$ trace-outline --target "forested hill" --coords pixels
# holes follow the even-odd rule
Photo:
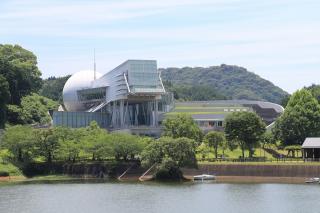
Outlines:
[[[162,73],[162,77],[166,90],[174,93],[176,99],[184,101],[197,101],[223,99],[244,99],[263,100],[280,103],[283,98],[289,94],[274,85],[270,82],[243,68],[235,66],[222,65],[220,66],[214,66],[207,68],[198,67],[194,68],[187,67],[183,68],[175,68],[159,69]],[[64,77],[52,77],[43,81],[43,86],[39,93],[42,95],[62,103],[62,90],[65,83],[70,76],[66,76]]]
[[[62,94],[63,88],[70,75],[66,75],[68,76],[60,77],[51,77],[47,79],[43,80],[43,84],[42,87],[39,92],[40,95],[47,97],[60,103],[62,103]]]
[[[264,100],[272,102],[279,103],[288,93],[276,86],[272,83],[251,72],[248,71],[244,68],[236,66],[224,65],[218,66],[213,66],[205,68],[201,67],[196,67],[172,68],[160,69],[163,81],[171,82],[172,85],[194,86],[199,85],[209,87],[221,95],[226,97],[229,99],[241,99]]]

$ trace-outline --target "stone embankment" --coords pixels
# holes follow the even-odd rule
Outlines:
[[[214,174],[218,176],[244,176],[267,177],[301,177],[305,178],[310,177],[320,177],[320,165],[309,165],[311,164],[305,165],[301,164],[297,165],[284,164],[280,165],[264,165],[242,164],[201,164],[197,170],[193,169],[183,169],[185,175],[194,175],[204,173]]]
[[[299,179],[299,182],[305,178],[316,177],[320,177],[320,164],[274,164],[270,165],[266,164],[240,164],[200,164],[197,169],[190,169],[184,168],[183,171],[184,176],[191,179],[194,175],[205,174],[214,174],[221,180],[249,180],[249,176],[251,178],[266,180],[273,180],[293,178]],[[49,167],[45,165],[39,165],[39,164],[31,166],[28,171],[33,174],[29,176],[57,174],[79,177],[98,178],[105,178],[110,177],[117,178],[120,180],[139,180],[139,177],[146,172],[149,168],[142,168],[135,162],[119,164],[115,164],[104,162],[97,162],[95,163],[80,163],[56,164]],[[155,171],[150,171],[147,175],[146,179],[150,179]]]

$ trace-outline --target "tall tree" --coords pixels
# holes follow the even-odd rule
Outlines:
[[[142,154],[142,163],[147,166],[150,166],[157,163],[157,172],[156,177],[163,179],[182,179],[182,173],[180,170],[181,167],[188,166],[196,166],[197,163],[195,155],[196,144],[194,140],[187,138],[178,138],[174,139],[170,137],[161,137],[161,138],[151,143],[143,150]]]
[[[54,158],[55,158],[55,154],[56,154],[59,148],[59,144],[58,135],[56,132],[56,130],[51,128],[52,129],[38,129],[34,130],[35,138],[36,138],[36,142],[35,146],[37,147],[37,152],[38,156],[43,157],[46,161],[47,163],[51,163]]]
[[[17,125],[15,126],[7,127],[4,133],[4,134],[1,146],[6,149],[8,149],[12,155],[13,160],[19,162],[23,162],[31,160],[34,155],[35,152],[35,148],[34,143],[35,139],[32,128],[28,126]]]
[[[233,142],[239,145],[242,151],[242,157],[245,158],[245,150],[248,149],[249,151],[249,157],[252,157],[254,153],[254,149],[258,144],[259,141],[262,137],[265,131],[265,125],[261,119],[256,113],[252,112],[236,112],[231,114],[226,118],[225,123],[225,131],[226,137],[229,142]]]
[[[301,89],[293,94],[290,99],[284,112],[277,120],[273,130],[272,130],[277,139],[281,140],[284,146],[291,145],[301,145],[306,137],[316,137],[320,136],[320,106],[317,100],[313,96],[309,90],[305,89]]]
[[[10,97],[11,97],[8,103],[17,105],[20,104],[20,100],[22,96],[28,95],[32,92],[37,92],[41,87],[42,81],[40,77],[41,73],[37,66],[37,59],[35,55],[31,52],[25,49],[18,45],[0,45],[0,73],[6,80],[9,84]]]
[[[218,156],[218,149],[221,145],[222,147],[222,143],[225,142],[225,138],[224,133],[215,131],[209,131],[204,138],[204,141],[208,146],[209,147],[214,149],[215,158],[219,157]]]
[[[112,140],[110,135],[109,135],[105,129],[101,129],[99,126],[96,121],[92,121],[88,127],[85,129],[87,129],[87,133],[82,139],[83,143],[83,147],[86,153],[90,154],[92,156],[92,160],[95,160],[113,156],[114,152],[113,151]]]
[[[312,86],[305,88],[310,91],[313,96],[318,100],[319,103],[320,101],[320,85],[318,85],[312,84],[314,85],[310,85]]]
[[[141,142],[137,136],[125,133],[112,133],[111,136],[113,143],[113,148],[116,160],[122,160],[127,161],[127,160],[135,158],[135,156],[141,153],[143,149],[145,144],[141,143],[139,142]]]
[[[6,104],[8,103],[10,96],[9,85],[7,81],[4,77],[4,76],[0,74],[0,129],[3,128],[6,120]]]
[[[60,130],[63,129],[63,132],[60,132],[58,137],[59,139],[59,148],[58,153],[60,158],[75,162],[79,158],[80,152],[84,150],[84,146],[83,139],[87,136],[88,132],[86,128],[78,128],[72,129],[64,127],[60,127]]]
[[[49,111],[52,110],[56,109],[58,107],[58,103],[52,100],[34,93],[31,94],[22,98],[20,106],[14,105],[8,105],[8,121],[13,124],[18,124],[16,123],[25,124],[46,124],[50,123],[51,119],[50,114],[49,116]]]
[[[201,142],[202,138],[202,131],[192,118],[192,117],[185,114],[179,114],[176,116],[167,118],[163,123],[164,127],[164,136],[167,136],[175,138],[184,137],[188,138],[193,139],[199,143]]]

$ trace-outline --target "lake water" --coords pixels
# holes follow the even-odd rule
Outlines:
[[[320,213],[320,185],[270,184],[235,184],[201,183],[168,184],[152,183],[120,183],[108,182],[106,183],[53,183],[4,185],[0,185],[0,213],[96,213],[100,212],[117,213],[162,213],[166,212],[171,213],[194,213],[198,212],[205,213],[211,213],[215,212],[220,213],[230,212],[247,213],[268,213],[277,212],[300,213]]]

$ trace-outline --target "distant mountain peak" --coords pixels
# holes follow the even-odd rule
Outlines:
[[[221,64],[220,66],[198,67],[188,67],[178,68],[174,67],[168,68],[160,68],[162,79],[170,82],[174,85],[195,86],[207,86],[213,89],[223,96],[234,99],[245,99],[269,101],[271,102],[280,103],[283,98],[289,94],[271,82],[262,78],[256,74],[247,70],[246,68],[234,65]]]

